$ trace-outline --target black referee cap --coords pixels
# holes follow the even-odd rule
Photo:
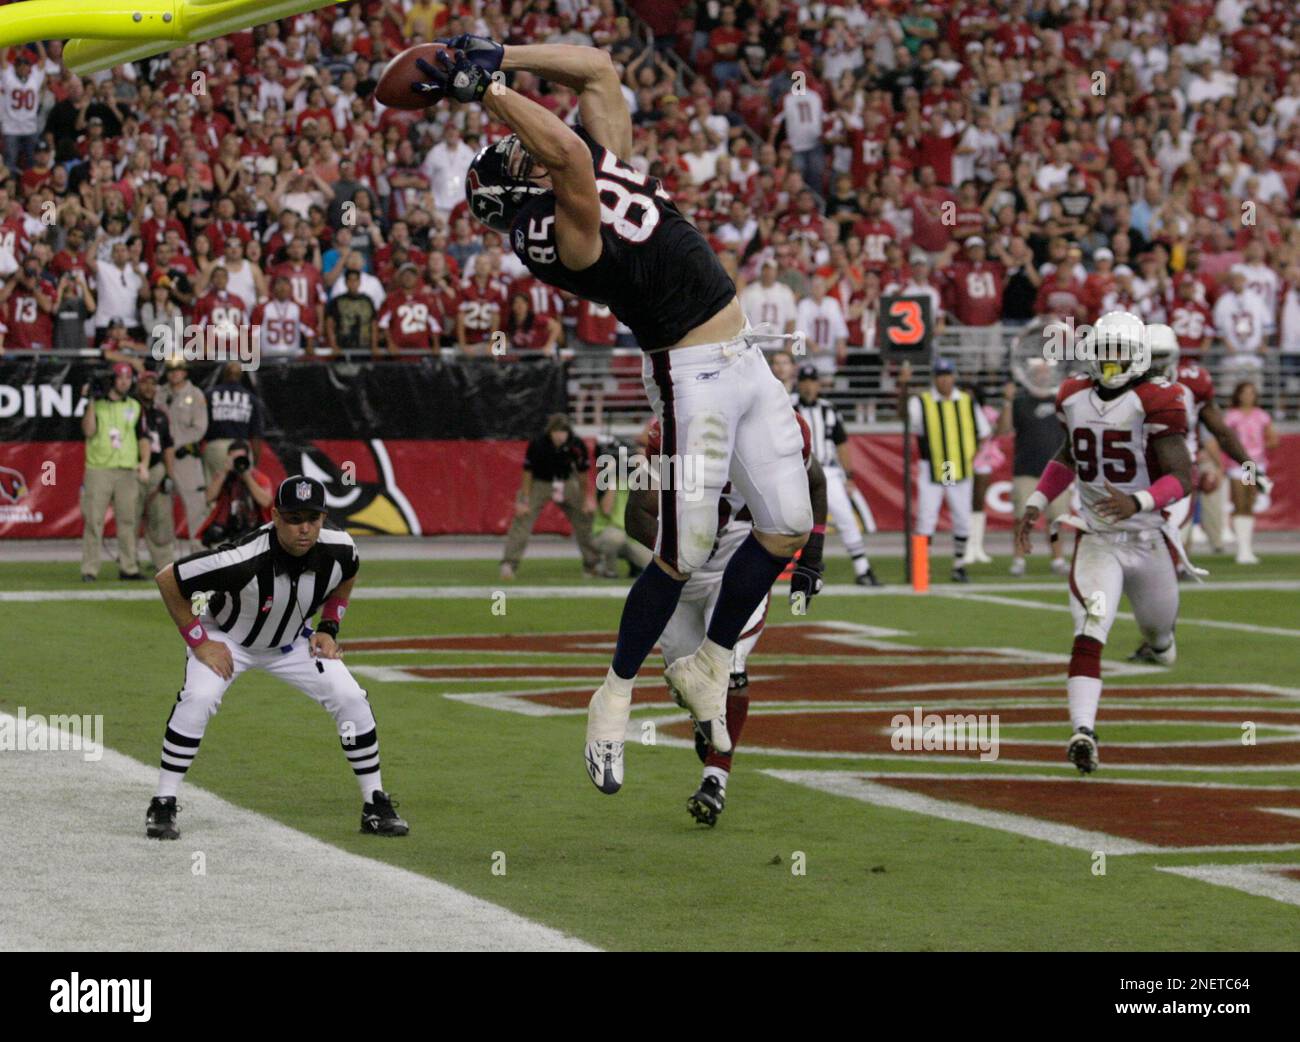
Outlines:
[[[310,510],[323,513],[327,512],[324,487],[322,483],[314,479],[301,475],[289,476],[279,485],[274,503],[281,512]]]
[[[814,364],[804,364],[798,369],[797,378],[799,381],[812,380],[820,380],[820,375],[818,370]]]

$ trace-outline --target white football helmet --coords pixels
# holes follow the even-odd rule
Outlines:
[[[1120,389],[1141,378],[1148,371],[1151,362],[1142,319],[1133,313],[1124,311],[1111,311],[1098,319],[1087,339],[1084,352],[1089,372],[1098,383],[1110,389]]]
[[[1148,323],[1145,328],[1147,345],[1151,360],[1150,365],[1153,371],[1171,381],[1176,380],[1180,354],[1177,336],[1170,325],[1161,323]]]

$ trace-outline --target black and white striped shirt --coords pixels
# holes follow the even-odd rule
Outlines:
[[[804,419],[810,428],[812,454],[824,469],[842,470],[836,448],[847,441],[847,433],[835,407],[828,401],[820,398],[812,404],[804,403],[796,394],[791,397],[796,410]]]
[[[212,594],[201,617],[248,649],[271,649],[289,646],[334,590],[357,573],[360,561],[352,537],[342,530],[323,526],[318,542],[308,553],[297,558],[282,548],[270,522],[228,546],[191,555],[176,563],[174,571],[181,594],[190,600],[200,591]]]

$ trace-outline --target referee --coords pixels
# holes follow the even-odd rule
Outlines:
[[[870,509],[853,483],[845,426],[833,404],[820,398],[820,375],[815,365],[805,364],[797,372],[797,392],[793,402],[796,410],[805,420],[811,433],[811,451],[825,474],[828,511],[852,560],[856,584],[864,586],[882,586],[870,565],[859,525],[859,510],[865,525],[872,524]]]
[[[233,543],[183,558],[159,572],[156,579],[166,606],[188,647],[185,681],[170,714],[164,737],[158,788],[146,814],[147,837],[178,840],[176,797],[183,777],[193,761],[207,725],[232,681],[244,671],[259,668],[292,684],[319,703],[334,717],[344,752],[360,784],[363,800],[361,831],[386,836],[405,836],[409,828],[382,787],[375,719],[366,694],[341,661],[337,637],[359,565],[355,544],[346,532],[322,526],[326,515],[325,489],[319,481],[295,475],[280,483],[270,521]],[[191,606],[198,594],[207,594],[196,615]],[[314,631],[309,622],[319,610],[321,620]]]

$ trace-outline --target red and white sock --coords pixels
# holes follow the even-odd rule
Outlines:
[[[739,745],[739,741],[748,712],[749,704],[748,696],[739,692],[728,692],[726,705],[727,727],[732,744],[732,753],[723,754],[711,749],[705,761],[704,777],[717,776],[724,788],[732,763],[732,758]]]
[[[1067,696],[1072,727],[1094,729],[1102,689],[1101,670],[1101,653],[1103,645],[1093,637],[1077,636],[1074,642],[1068,671]]]

